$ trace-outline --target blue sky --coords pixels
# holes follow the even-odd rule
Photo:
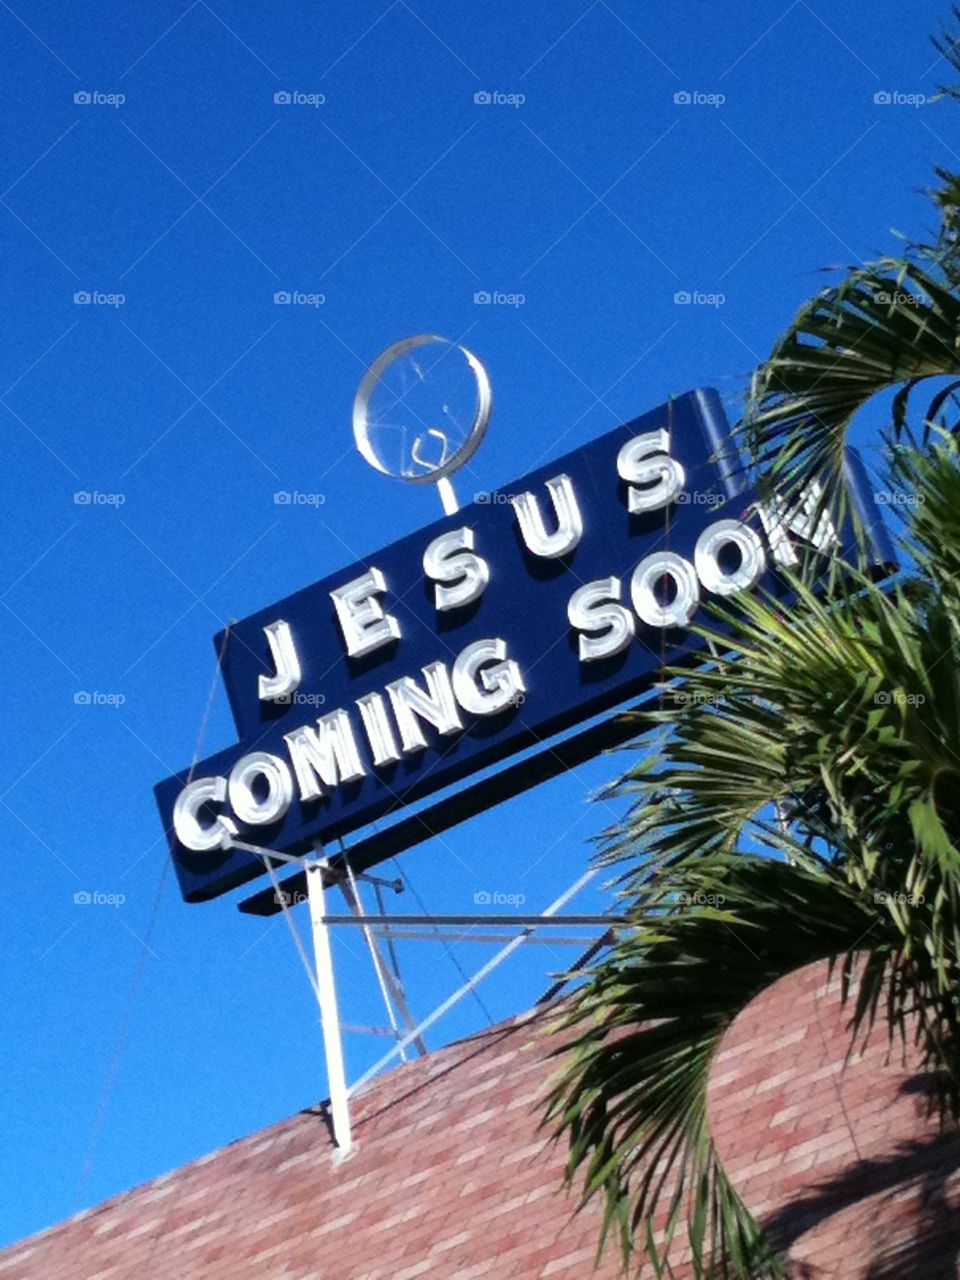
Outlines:
[[[365,364],[394,339],[428,329],[465,342],[488,366],[495,394],[494,422],[472,469],[490,489],[693,386],[716,385],[734,418],[746,378],[803,299],[828,279],[820,270],[894,248],[891,228],[922,233],[933,219],[922,193],[935,165],[959,167],[950,103],[914,105],[946,73],[927,40],[947,6],[778,4],[642,6],[611,0],[445,5],[436,0],[260,7],[222,0],[131,5],[16,1],[0,6],[0,35],[6,51],[0,250],[6,276],[0,375],[6,499],[0,506],[0,642],[6,655],[0,830],[7,866],[4,935],[3,1241],[14,1239],[314,1102],[325,1093],[321,1044],[310,992],[283,924],[240,917],[232,900],[185,907],[169,874],[151,786],[190,761],[215,673],[211,637],[229,618],[242,617],[437,517],[437,495],[380,477],[353,450],[349,409]],[[520,894],[537,910],[577,877],[610,810],[585,799],[617,770],[607,757],[405,855],[401,865],[430,911],[469,911],[478,889]],[[427,1037],[434,1046],[529,1005],[571,954],[537,946],[506,966]],[[415,943],[401,953],[412,1006],[424,1015],[489,956],[489,948]],[[372,976],[353,937],[336,940],[342,1016],[351,1023],[383,1022]],[[208,755],[234,740],[224,693],[217,687],[202,745]],[[381,1039],[348,1038],[348,1077],[355,1080],[384,1048]],[[324,493],[323,506],[276,506],[277,490]],[[322,305],[275,305],[277,290],[324,296]],[[75,904],[82,890],[124,896],[120,906]],[[474,303],[479,291],[524,296],[519,305]],[[605,899],[586,892],[573,905],[589,911]],[[677,304],[677,292],[713,298]]]

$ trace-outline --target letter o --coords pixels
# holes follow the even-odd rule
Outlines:
[[[638,563],[632,575],[630,588],[633,607],[641,621],[656,627],[682,627],[690,623],[699,602],[699,586],[693,565],[687,560],[673,552],[657,552],[646,557]],[[663,606],[657,598],[655,588],[664,577],[670,577],[676,589],[675,599]]]
[[[728,596],[756,585],[766,569],[766,557],[763,545],[757,533],[743,522],[731,519],[715,521],[701,533],[695,548],[694,561],[699,579],[707,590],[721,596]],[[735,545],[740,552],[741,563],[734,571],[724,571],[719,562],[720,551],[727,545]]]
[[[253,752],[242,757],[233,768],[228,779],[229,801],[234,814],[244,824],[262,825],[278,820],[288,811],[293,798],[293,780],[290,770],[282,759],[267,752]],[[254,791],[254,783],[259,777],[266,781],[266,794],[259,799]]]

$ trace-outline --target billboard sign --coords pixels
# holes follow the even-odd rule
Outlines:
[[[515,768],[519,755],[620,705],[649,688],[663,666],[694,653],[700,642],[688,630],[707,602],[763,586],[777,591],[777,567],[795,561],[801,543],[828,549],[841,536],[825,515],[814,526],[813,499],[794,511],[760,507],[743,485],[718,396],[711,390],[689,392],[462,508],[426,527],[232,625],[215,639],[238,742],[158,785],[156,795],[185,899],[208,900],[264,872],[263,862],[235,841],[295,855],[408,813],[411,805],[469,782],[482,770]],[[877,528],[863,479],[854,484],[855,501],[868,528]]]

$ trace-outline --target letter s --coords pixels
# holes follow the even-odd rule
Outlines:
[[[433,540],[423,554],[423,569],[426,576],[436,582],[435,603],[438,611],[447,611],[470,603],[481,596],[490,579],[490,570],[486,561],[474,553],[474,532],[468,526],[445,532]]]
[[[589,662],[614,655],[629,646],[635,634],[634,616],[626,607],[612,602],[620,600],[622,591],[620,579],[611,577],[586,584],[574,591],[568,603],[568,619],[571,626],[581,632],[602,634],[580,634],[578,644],[580,662]]]
[[[661,509],[670,504],[685,487],[685,473],[682,464],[669,456],[670,434],[665,428],[632,437],[620,450],[617,461],[618,476],[628,483],[628,511],[633,514]],[[645,488],[635,488],[642,484]]]

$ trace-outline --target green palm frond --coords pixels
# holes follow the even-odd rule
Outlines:
[[[573,1000],[563,1024],[576,1035],[549,1103],[547,1121],[569,1137],[569,1180],[581,1177],[583,1202],[598,1194],[605,1200],[603,1235],[616,1235],[626,1260],[634,1250],[644,1253],[659,1273],[668,1274],[673,1243],[690,1246],[702,1276],[723,1259],[718,1275],[772,1277],[783,1275],[755,1222],[727,1178],[710,1137],[706,1105],[709,1067],[726,1027],[755,994],[776,979],[812,961],[855,949],[877,921],[843,880],[828,868],[814,870],[749,856],[717,855],[678,875],[664,874],[633,907],[634,928],[620,936],[611,956]]]
[[[957,26],[953,28],[943,25],[939,35],[933,38],[933,44],[939,54],[955,72],[960,73],[960,33],[957,28],[960,27],[960,8],[955,3],[951,8],[952,17]],[[960,90],[956,86],[944,85],[940,89],[941,94],[957,98],[960,97]]]
[[[960,1116],[960,1017],[956,1000],[960,943],[960,706],[960,445],[943,432],[929,451],[898,449],[890,482],[910,487],[904,539],[916,572],[894,590],[885,591],[851,565],[845,568],[846,595],[822,597],[798,576],[788,614],[777,600],[742,595],[713,610],[725,626],[700,627],[711,661],[692,670],[667,670],[659,707],[638,719],[638,728],[657,728],[661,749],[638,760],[614,790],[630,800],[629,814],[602,847],[630,924],[566,1009],[565,1026],[574,1043],[551,1095],[548,1119],[570,1140],[569,1179],[582,1178],[583,1199],[603,1198],[605,1236],[616,1235],[626,1258],[639,1251],[666,1275],[684,1227],[699,1276],[762,1277],[779,1274],[757,1225],[727,1180],[710,1137],[705,1099],[710,1062],[726,1028],[754,995],[779,977],[815,960],[835,956],[850,981],[852,1033],[859,1034],[881,1016],[894,1034],[913,1036],[940,1089],[942,1112]]]
[[[850,272],[840,285],[822,291],[803,307],[766,362],[754,376],[741,430],[753,461],[768,485],[786,497],[815,479],[821,486],[824,502],[840,519],[851,511],[846,495],[845,462],[848,429],[855,416],[880,393],[895,391],[889,419],[895,433],[903,433],[912,401],[921,385],[939,379],[921,409],[920,420],[926,429],[940,422],[944,413],[956,407],[954,396],[960,388],[960,294],[947,272],[952,252],[937,246],[913,246],[904,259],[887,258]],[[958,215],[956,178],[941,192],[943,217]]]
[[[710,660],[695,668],[666,671],[658,708],[635,720],[648,750],[613,789],[631,805],[625,820],[605,835],[601,856],[612,871],[628,925],[564,1009],[565,1042],[546,1120],[569,1143],[568,1180],[605,1205],[603,1241],[616,1236],[625,1262],[642,1256],[658,1276],[672,1276],[679,1249],[689,1247],[700,1280],[766,1280],[784,1272],[726,1175],[710,1134],[706,1095],[711,1062],[727,1027],[758,991],[795,969],[829,956],[842,969],[854,1036],[881,1019],[892,1036],[912,1036],[937,1088],[941,1116],[960,1117],[960,284],[960,176],[940,169],[932,198],[940,223],[929,241],[906,241],[902,253],[854,268],[804,306],[754,378],[739,431],[764,495],[791,504],[817,481],[816,502],[836,519],[860,520],[846,490],[850,423],[867,407],[890,442],[890,483],[903,524],[904,574],[894,588],[883,590],[856,564],[834,563],[816,587],[806,564],[791,582],[789,616],[776,600],[742,596],[726,601],[714,624],[700,629]],[[960,7],[953,5],[953,23],[934,41],[945,68],[960,73]],[[942,96],[960,99],[960,88],[943,87]]]
[[[871,404],[898,437],[906,429],[909,416],[926,431],[950,417],[956,423],[960,380],[960,175],[936,168],[938,185],[929,193],[939,216],[939,227],[930,241],[906,241],[901,255],[884,257],[847,270],[840,284],[824,289],[804,305],[753,377],[739,432],[762,482],[785,497],[816,479],[821,487],[823,507],[830,507],[838,517],[855,514],[847,500],[844,453],[851,421]],[[953,5],[954,26],[945,27],[933,43],[947,67],[960,73],[960,7]],[[960,88],[943,87],[940,95],[960,98]]]

